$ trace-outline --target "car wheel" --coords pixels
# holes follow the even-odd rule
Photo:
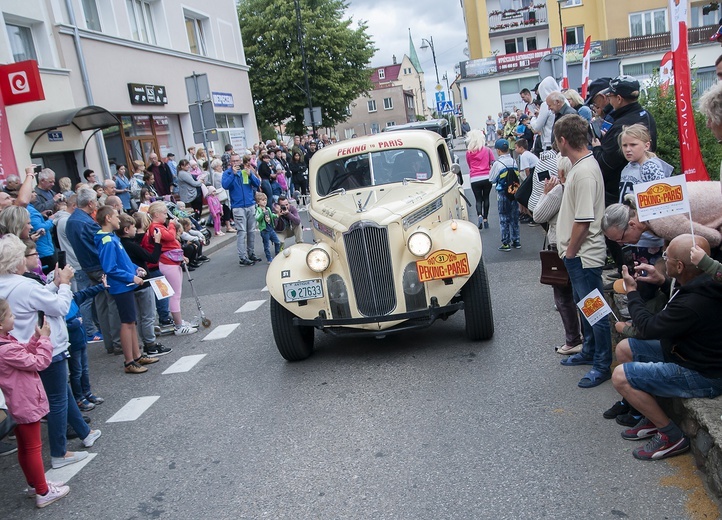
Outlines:
[[[271,298],[270,307],[271,324],[276,345],[282,357],[289,361],[298,361],[306,359],[312,354],[314,341],[314,328],[310,326],[297,326],[293,324],[293,314],[273,298]]]
[[[494,325],[491,298],[487,274],[483,260],[481,259],[475,271],[465,285],[462,287],[461,294],[464,304],[465,325],[467,337],[471,340],[488,340],[494,335]]]

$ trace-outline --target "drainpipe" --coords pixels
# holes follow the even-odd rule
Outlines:
[[[73,29],[73,34],[74,44],[79,65],[81,77],[88,105],[95,105],[94,100],[81,43],[79,31],[76,21],[72,0],[65,0],[66,6],[68,14],[69,22]],[[101,165],[104,179],[112,179],[107,153],[103,138],[100,132],[96,132],[94,136],[101,160]]]

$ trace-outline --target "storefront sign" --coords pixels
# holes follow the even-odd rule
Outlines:
[[[234,101],[232,93],[217,92],[212,92],[213,105],[217,107],[234,107]]]
[[[48,137],[49,142],[59,142],[64,140],[63,137],[62,131],[51,131],[47,133]]]
[[[37,61],[33,60],[24,61],[0,66],[0,88],[5,106],[45,99],[42,83],[38,67]]]
[[[166,88],[163,86],[128,83],[128,87],[131,104],[138,105],[164,105],[168,103]]]
[[[235,151],[242,151],[247,149],[246,137],[244,128],[237,128],[235,129],[230,129],[228,133],[229,134],[230,142],[233,146]]]
[[[497,72],[497,62],[495,57],[490,57],[488,58],[483,58],[474,60],[470,60],[461,63],[461,76],[465,78],[468,77],[477,77],[486,76]]]
[[[551,53],[551,49],[543,49],[541,50],[496,56],[497,69],[499,72],[534,67],[538,65],[543,57]]]

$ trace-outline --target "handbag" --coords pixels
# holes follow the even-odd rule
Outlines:
[[[0,409],[0,440],[7,436],[15,427],[16,423],[8,411],[4,409]]]
[[[540,283],[547,285],[562,287],[568,287],[570,284],[569,276],[563,261],[559,256],[557,251],[546,247],[546,237],[543,248],[540,252],[541,270]]]
[[[161,253],[164,257],[172,262],[179,264],[184,261],[184,254],[182,249],[172,249]]]
[[[215,191],[216,196],[219,202],[224,202],[228,200],[228,193],[226,189],[222,188],[217,188]]]
[[[533,171],[530,171],[530,174],[526,178],[520,185],[515,194],[515,198],[517,202],[523,206],[528,208],[529,199],[532,193],[532,189],[533,185],[532,183]]]

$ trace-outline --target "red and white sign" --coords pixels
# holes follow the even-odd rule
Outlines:
[[[688,2],[679,0],[669,0],[671,24],[671,38],[673,58],[673,69],[675,73],[675,89],[682,173],[691,181],[706,181],[710,180],[702,158],[693,115],[693,104],[691,94],[691,80],[688,53],[687,24],[687,8]]]
[[[525,68],[534,67],[538,65],[543,57],[552,52],[552,50],[548,48],[548,49],[496,56],[497,67],[497,71],[504,71]]]
[[[45,99],[40,73],[38,67],[37,61],[33,60],[26,61],[0,66],[0,90],[5,106]]]
[[[673,53],[669,51],[662,57],[659,73],[660,88],[662,96],[666,96],[668,92],[669,87],[674,84],[673,59]]]

